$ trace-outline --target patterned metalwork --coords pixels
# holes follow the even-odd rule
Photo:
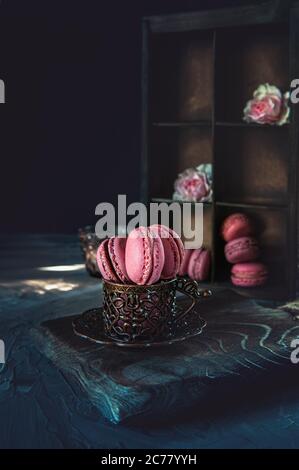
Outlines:
[[[127,342],[133,342],[136,340],[149,340],[155,337],[163,336],[165,329],[171,322],[175,304],[175,296],[176,280],[160,283],[156,285],[148,286],[124,285],[111,283],[104,281],[104,307],[103,312],[105,329],[106,335],[114,339]]]
[[[189,279],[174,279],[149,286],[126,285],[104,281],[104,305],[103,312],[105,333],[108,337],[121,342],[132,343],[140,341],[152,341],[161,338],[171,338],[174,334],[175,324],[180,321],[183,326],[182,320],[193,308],[198,298],[204,295],[199,289],[197,282]],[[189,297],[191,302],[184,310],[179,313],[176,307],[176,290],[181,291]]]
[[[212,293],[210,289],[200,289],[198,283],[195,281],[187,277],[178,277],[177,282],[177,290],[178,290],[193,298],[198,299],[202,298],[203,297],[209,297],[213,294]]]
[[[110,338],[105,334],[104,325],[103,308],[99,309],[92,309],[87,311],[80,315],[72,321],[73,330],[76,335],[80,337],[101,345],[114,346],[119,346],[124,348],[137,349],[166,346],[193,338],[201,334],[206,323],[195,309],[191,310],[183,322],[174,322],[171,334],[167,334],[163,337],[155,338],[152,340],[136,340],[133,342],[127,342]],[[180,317],[180,314],[185,312],[185,308],[179,301],[176,308],[177,317]]]

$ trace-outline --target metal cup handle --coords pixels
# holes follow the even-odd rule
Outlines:
[[[185,277],[181,277],[177,279],[177,283],[176,290],[182,293],[191,299],[192,301],[187,309],[182,312],[175,320],[175,322],[180,321],[190,312],[198,301],[202,298],[207,298],[211,297],[212,293],[211,289],[200,289],[198,282],[194,280]]]

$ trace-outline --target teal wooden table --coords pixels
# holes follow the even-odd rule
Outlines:
[[[88,277],[82,265],[81,253],[75,236],[12,236],[1,238],[0,255],[0,338],[4,339],[6,348],[6,364],[0,366],[0,448],[47,448],[256,448],[299,448],[299,429],[298,366],[290,363],[290,342],[299,332],[299,325],[285,312],[240,299],[225,292],[219,292],[204,313],[209,324],[202,337],[171,349],[129,355],[125,352],[92,345],[71,335],[69,326],[70,317],[101,303],[101,287],[99,281]],[[50,327],[40,325],[51,319]]]

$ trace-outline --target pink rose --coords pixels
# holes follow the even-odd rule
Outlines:
[[[252,100],[248,101],[244,110],[244,120],[247,122],[252,122],[260,124],[274,124],[281,125],[285,124],[288,120],[290,109],[288,105],[289,93],[282,95],[280,91],[277,87],[267,84],[261,85],[254,92]]]
[[[183,173],[179,174],[178,178],[174,184],[174,189],[175,191],[173,197],[176,200],[185,201],[202,202],[211,200],[212,194],[211,185],[206,173],[197,169],[189,168],[191,169],[186,169]]]

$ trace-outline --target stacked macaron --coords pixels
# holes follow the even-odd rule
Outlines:
[[[184,249],[184,255],[183,260],[179,272],[180,276],[188,275],[192,279],[199,281],[204,281],[208,279],[210,271],[211,261],[210,251],[201,247],[200,249]]]
[[[221,234],[226,243],[224,251],[226,259],[228,262],[234,265],[231,271],[231,280],[234,285],[245,287],[253,287],[261,285],[266,282],[268,273],[266,266],[262,263],[256,261],[260,255],[260,248],[257,240],[254,236],[254,226],[251,220],[247,215],[240,213],[234,213],[227,217],[222,224],[221,229]]]
[[[100,245],[97,252],[97,261],[99,269],[104,279],[112,282],[128,284],[133,283],[140,285],[150,285],[162,280],[175,278],[180,269],[184,254],[184,249],[183,244],[180,238],[174,231],[167,227],[162,225],[153,225],[149,227],[140,227],[131,231],[127,238],[121,237],[114,237],[104,240]]]

